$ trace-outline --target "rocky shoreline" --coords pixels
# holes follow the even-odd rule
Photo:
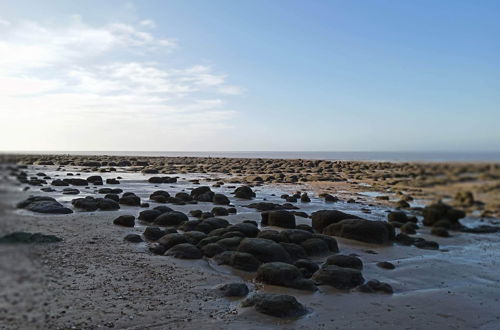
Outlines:
[[[398,321],[410,322],[412,328],[425,328],[427,324],[452,324],[458,328],[498,325],[500,316],[483,306],[498,304],[489,294],[499,280],[470,282],[458,275],[459,257],[488,243],[493,247],[500,246],[498,219],[500,212],[500,164],[380,163],[266,159],[128,157],[96,156],[2,155],[2,224],[0,246],[7,250],[2,256],[20,254],[25,273],[41,261],[50,266],[40,278],[22,281],[4,296],[8,302],[17,301],[15,309],[0,304],[0,318],[7,328],[70,328],[94,329],[101,327],[134,328],[193,328],[203,325],[207,328],[267,328],[273,326],[309,329],[343,327],[347,324],[376,328],[400,328]],[[487,251],[471,257],[462,268],[476,277],[487,268],[489,275],[500,266],[478,265],[479,260],[494,260],[498,256]],[[20,306],[16,295],[23,297],[23,285],[39,289],[44,312],[35,306]],[[55,293],[67,304],[72,293],[82,301],[73,307],[49,302],[53,294],[44,288],[47,278],[58,277]],[[451,304],[426,317],[425,299],[443,300]],[[464,320],[454,309],[465,308],[480,315],[479,320]],[[141,304],[156,312],[169,308],[168,313],[153,323],[152,314],[140,310]],[[388,313],[385,305],[396,311],[411,306],[418,309],[407,315]],[[9,285],[15,274],[6,266],[2,285]],[[462,294],[482,303],[472,309]],[[422,298],[419,292],[428,285],[435,289]],[[343,304],[332,317],[331,302]],[[107,316],[91,312],[94,307],[107,312]],[[461,284],[454,288],[443,285],[447,281]],[[393,307],[397,301],[406,301],[409,305]],[[148,274],[164,281],[145,280]],[[119,312],[119,307],[134,310],[128,313]],[[101,296],[96,301],[88,301],[91,295]],[[168,275],[166,279],[161,270],[166,267]],[[148,298],[157,303],[151,307]],[[359,312],[367,315],[359,320]],[[80,277],[79,267],[85,269]]]

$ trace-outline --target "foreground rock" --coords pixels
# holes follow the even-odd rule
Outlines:
[[[427,226],[435,226],[440,223],[439,227],[456,228],[462,227],[461,226],[458,220],[465,217],[465,212],[460,210],[455,209],[448,205],[441,202],[427,206],[423,210],[423,224]]]
[[[64,206],[51,197],[41,196],[33,196],[17,204],[17,208],[25,209],[33,212],[51,214],[69,214],[74,212],[72,210]]]
[[[174,246],[169,249],[165,254],[165,255],[170,256],[172,256],[176,258],[185,259],[201,259],[203,256],[202,251],[192,244],[188,243],[182,243]]]
[[[242,297],[246,296],[249,292],[248,286],[244,283],[229,283],[222,285],[218,288],[221,293],[226,297]]]
[[[395,237],[394,227],[386,222],[380,221],[374,221],[359,219],[347,219],[327,226],[323,231],[324,234],[333,236],[337,236],[369,243],[380,244],[389,244]]]
[[[285,318],[295,318],[307,314],[307,309],[292,296],[267,293],[258,293],[244,300],[241,307],[246,307],[255,306],[255,308],[258,312],[276,317]]]
[[[315,212],[311,215],[312,221],[312,227],[319,232],[323,232],[324,229],[328,226],[339,222],[346,219],[361,219],[360,217],[335,210],[321,210]]]
[[[264,263],[258,268],[256,276],[256,281],[268,284],[288,287],[303,290],[312,291],[316,291],[317,289],[313,281],[304,278],[300,270],[295,266],[290,264],[279,262]]]
[[[368,293],[379,293],[377,292],[388,294],[392,294],[393,292],[393,288],[388,284],[384,282],[381,282],[377,280],[371,280],[361,286],[357,289],[361,292]]]
[[[39,233],[18,232],[14,232],[1,237],[0,238],[0,244],[13,244],[22,243],[26,244],[39,243],[54,243],[61,242],[62,239],[54,235],[46,235]]]
[[[279,244],[271,240],[266,239],[254,238],[246,238],[241,241],[238,248],[238,252],[248,253],[252,255],[262,263],[273,262],[278,262],[291,263],[292,260],[288,252]]]
[[[131,215],[123,215],[113,220],[113,224],[122,226],[127,227],[134,227],[135,223],[135,217]]]
[[[243,186],[236,188],[236,190],[234,192],[235,197],[242,199],[251,199],[255,197],[256,197],[256,195],[249,186]]]
[[[364,279],[360,271],[356,269],[349,268],[345,268],[333,265],[324,265],[315,273],[314,273],[312,278],[317,284],[322,285],[329,285],[337,289],[344,290],[352,289],[364,283]]]
[[[288,228],[292,229],[296,227],[296,223],[294,214],[288,211],[284,210],[273,211],[265,212],[261,213],[261,224],[265,226],[269,225],[270,226],[275,226],[284,228]]]

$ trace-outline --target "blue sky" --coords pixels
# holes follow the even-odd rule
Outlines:
[[[18,1],[0,3],[0,121],[9,123],[0,133],[0,150],[188,150],[379,151],[459,150],[500,151],[500,1],[149,1]]]

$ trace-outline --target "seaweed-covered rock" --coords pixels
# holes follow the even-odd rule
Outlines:
[[[259,261],[264,263],[269,262],[280,262],[291,263],[292,259],[286,250],[279,244],[273,241],[265,239],[255,238],[244,238],[238,247],[238,252],[248,253],[256,257]]]
[[[279,210],[275,211],[272,211],[260,213],[262,218],[261,223],[263,225],[275,226],[285,228],[289,228],[293,229],[296,225],[295,218],[294,214],[288,211],[284,210]]]
[[[225,251],[214,256],[214,260],[219,264],[232,266],[234,268],[245,271],[252,272],[257,270],[261,263],[256,257],[249,253],[240,252],[236,251]]]
[[[255,197],[256,195],[249,186],[242,186],[237,188],[236,188],[234,192],[235,197],[242,199],[251,199]]]
[[[146,228],[143,233],[143,235],[147,240],[152,241],[156,241],[165,235],[166,235],[166,232],[157,227],[146,227]]]
[[[215,193],[211,191],[210,187],[206,186],[203,186],[195,188],[191,191],[191,197],[195,200],[205,202],[212,202],[214,197]]]
[[[324,285],[329,285],[341,290],[351,289],[360,285],[364,283],[364,279],[360,271],[356,269],[339,267],[334,265],[326,265],[321,267],[317,272],[313,274],[312,278],[317,284]]]
[[[344,268],[350,268],[360,270],[364,269],[363,268],[363,264],[360,258],[354,256],[346,255],[332,255],[327,258],[325,262],[325,265],[333,265]]]
[[[171,212],[167,212],[160,215],[156,218],[155,219],[153,223],[158,226],[177,226],[189,220],[188,217],[184,213],[176,211],[169,211]]]
[[[266,293],[258,293],[244,300],[241,307],[246,307],[255,306],[255,308],[258,312],[276,317],[285,318],[296,318],[307,314],[307,309],[297,301],[295,297],[289,295],[285,295]]]
[[[54,243],[61,242],[62,239],[54,235],[47,235],[39,233],[18,232],[14,232],[0,237],[0,244],[15,244],[19,243],[24,244],[30,244],[35,243],[33,244],[44,243]]]
[[[256,276],[256,281],[268,284],[289,287],[303,290],[313,291],[318,290],[311,280],[305,279],[299,269],[295,266],[290,264],[279,262],[273,262],[269,263],[264,263],[258,268]]]
[[[214,204],[223,205],[228,205],[230,204],[230,200],[224,195],[219,193],[215,193],[213,197],[213,200],[212,200]]]
[[[74,212],[70,209],[65,207],[54,199],[54,198],[46,196],[32,196],[27,199],[17,204],[17,208],[22,208],[33,212],[51,214],[69,214]]]
[[[380,221],[374,221],[359,219],[348,219],[330,225],[323,230],[323,233],[332,236],[337,236],[369,243],[380,244],[389,244],[394,239],[395,235],[394,228],[386,222]]]
[[[432,226],[436,223],[441,220],[446,220],[450,222],[452,226],[456,227],[460,227],[459,219],[465,217],[465,212],[455,209],[448,205],[441,202],[439,202],[425,207],[423,210],[423,224],[426,226]]]
[[[379,292],[387,294],[393,294],[393,288],[388,284],[384,282],[381,282],[377,280],[371,280],[358,287],[358,291],[365,293],[375,293]]]
[[[314,212],[311,216],[312,222],[312,227],[319,232],[323,232],[323,229],[330,225],[341,221],[347,219],[361,219],[360,217],[342,212],[337,210],[322,210]]]
[[[135,223],[135,217],[132,215],[122,215],[117,218],[113,220],[113,224],[122,226],[127,227],[134,227]]]
[[[195,245],[188,243],[180,243],[182,244],[177,244],[169,249],[165,252],[165,255],[170,256],[181,259],[200,259],[204,256],[203,255],[200,249],[198,249]]]
[[[224,296],[229,297],[243,297],[247,295],[248,295],[249,291],[248,286],[244,283],[228,283],[222,285],[218,287],[218,289]]]

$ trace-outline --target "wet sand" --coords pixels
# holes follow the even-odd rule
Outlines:
[[[391,295],[339,291],[323,285],[314,293],[253,282],[252,274],[234,270],[230,267],[215,265],[211,259],[183,260],[150,254],[145,243],[133,244],[122,240],[127,233],[142,233],[146,225],[137,222],[135,228],[124,228],[112,224],[113,219],[122,214],[138,214],[144,208],[123,206],[118,211],[78,212],[67,215],[42,215],[15,208],[15,204],[32,194],[53,196],[65,205],[69,205],[72,198],[95,194],[95,188],[76,187],[82,192],[75,196],[61,195],[59,186],[53,193],[42,193],[36,185],[25,191],[26,184],[20,184],[11,178],[1,184],[1,235],[16,231],[41,232],[63,238],[62,243],[29,245],[1,245],[0,278],[1,289],[0,310],[0,329],[67,329],[126,328],[130,329],[201,328],[209,329],[228,328],[266,329],[271,328],[308,329],[362,328],[379,329],[497,329],[500,325],[500,261],[500,235],[451,232],[453,237],[443,238],[430,235],[427,227],[418,230],[418,236],[436,241],[440,244],[440,250],[433,251],[398,245],[382,246],[337,238],[341,254],[356,253],[364,262],[364,279],[376,279],[389,283],[395,291]],[[394,210],[390,202],[374,199],[379,194],[373,186],[352,185],[345,182],[299,182],[291,183],[269,182],[253,188],[257,196],[252,202],[265,200],[282,203],[281,194],[300,190],[309,191],[311,203],[296,203],[300,210],[309,214],[319,209],[336,209],[373,220],[386,219],[387,210]],[[284,320],[261,314],[250,308],[241,308],[241,300],[222,297],[214,288],[221,283],[237,282],[244,278],[252,291],[292,294],[311,311],[300,319]],[[106,177],[121,176],[119,188],[135,193],[146,201],[151,192],[160,188],[147,182],[148,177],[157,175],[121,170],[117,172],[91,172],[88,168],[66,166],[65,171],[75,173],[85,170],[84,177],[96,174]],[[172,193],[195,187],[189,180],[200,177],[201,185],[213,185],[213,179],[234,180],[235,174],[184,173],[183,169],[176,184],[160,184],[161,188]],[[233,223],[249,220],[260,221],[260,213],[243,206],[249,202],[234,200],[229,193],[231,184],[227,183],[213,191],[225,193],[236,206],[238,214],[222,217]],[[326,203],[313,192],[325,191],[328,185],[342,196],[340,203]],[[50,165],[29,165],[27,170],[31,175],[41,171],[53,177],[57,171],[62,176],[67,174]],[[195,205],[169,205],[175,210],[185,212],[195,209],[210,210],[214,204],[201,202]],[[495,224],[498,219],[490,218],[481,219],[470,215],[461,223],[474,225],[481,223]],[[389,261],[397,266],[393,271],[376,267],[378,261]],[[310,224],[311,219],[297,217],[297,223]],[[347,198],[355,198],[359,203],[347,203]],[[415,198],[415,206],[426,201]],[[319,261],[325,258],[312,258]]]

